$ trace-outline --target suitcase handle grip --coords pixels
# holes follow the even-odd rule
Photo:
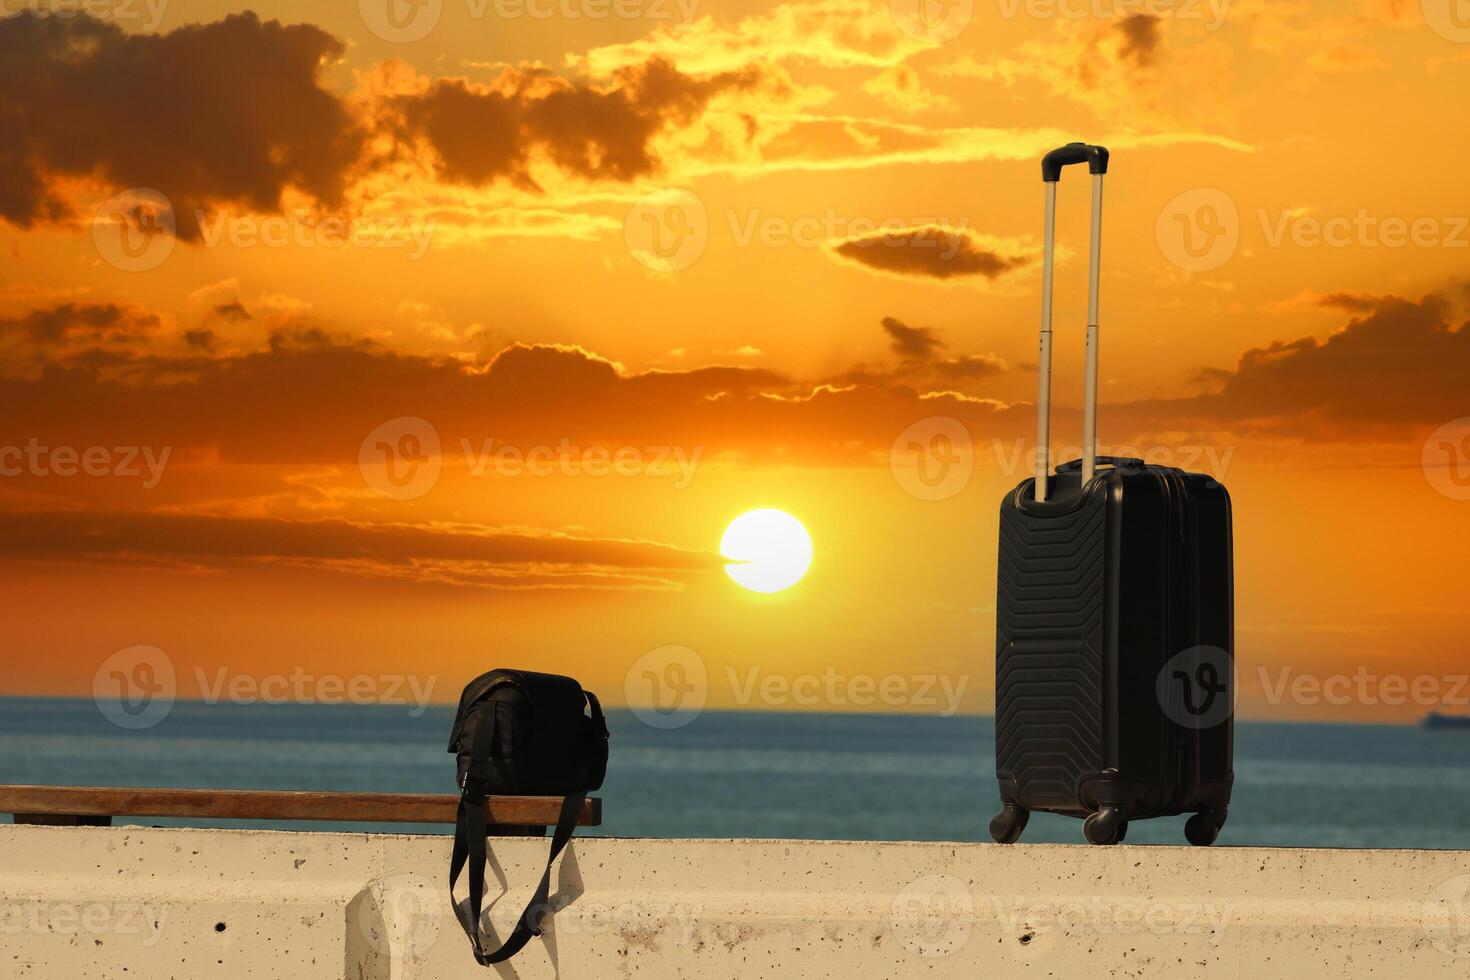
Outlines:
[[[1065,166],[1085,162],[1089,163],[1089,172],[1094,175],[1106,174],[1108,168],[1109,152],[1104,146],[1087,144],[1083,142],[1072,142],[1048,152],[1042,159],[1042,178],[1044,182],[1059,182],[1062,170]]]
[[[1099,455],[1094,458],[1096,464],[1109,465],[1118,468],[1144,468],[1147,464],[1142,458],[1130,457]],[[1058,474],[1079,471],[1083,468],[1083,460],[1079,458],[1058,465],[1054,471]]]

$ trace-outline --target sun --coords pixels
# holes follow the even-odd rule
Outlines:
[[[812,561],[813,545],[809,534],[799,520],[787,513],[776,509],[758,509],[744,513],[733,520],[724,533],[720,546],[721,555],[731,562],[724,567],[730,577],[743,588],[762,593],[776,593],[791,587],[804,577]]]

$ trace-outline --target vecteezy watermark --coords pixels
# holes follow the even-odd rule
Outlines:
[[[602,21],[612,19],[674,22],[679,28],[689,25],[695,17],[699,0],[462,0],[466,15],[473,20],[482,20],[488,17],[504,20],[532,19],[539,20],[553,19]],[[424,39],[440,25],[445,8],[444,0],[359,0],[359,14],[369,30],[383,40],[393,43],[411,43]]]
[[[936,958],[950,955],[964,947],[970,940],[974,925],[974,900],[966,883],[953,875],[940,873],[923,876],[910,883],[896,894],[890,905],[889,928],[894,937],[913,954],[923,958]]]
[[[358,674],[310,673],[299,665],[287,673],[247,674],[233,672],[227,667],[194,667],[193,680],[205,704],[334,705],[342,704],[408,707],[410,717],[419,717],[428,709],[438,675],[382,674]],[[171,656],[157,646],[137,645],[115,652],[98,667],[93,680],[94,700],[103,716],[122,729],[139,730],[156,726],[170,714],[178,695],[178,675]]]
[[[954,39],[964,32],[974,18],[975,0],[889,0],[890,12],[899,29],[912,38],[926,44],[939,45]]]
[[[227,210],[207,211],[196,207],[192,217],[199,230],[198,245],[209,249],[227,245],[237,248],[368,248],[404,250],[410,260],[419,260],[429,251],[437,225],[436,218],[422,221],[415,217],[314,215],[300,210],[278,215],[234,214]],[[159,268],[172,254],[178,237],[178,215],[168,197],[152,188],[133,188],[115,195],[99,206],[92,223],[93,242],[104,260],[123,271],[138,272]]]
[[[1430,891],[1421,908],[1421,924],[1433,944],[1442,952],[1457,959],[1470,958],[1470,874],[1461,874],[1442,881]]]
[[[703,452],[703,447],[580,445],[563,436],[556,444],[519,446],[488,436],[477,443],[466,436],[459,439],[466,474],[472,477],[607,477],[672,479],[675,489],[685,489],[692,483]],[[444,462],[438,430],[425,419],[409,416],[386,420],[367,435],[359,447],[359,469],[368,488],[391,500],[412,500],[423,496],[433,489],[441,475]]]
[[[7,16],[24,11],[37,18],[51,18],[62,20],[84,17],[134,26],[145,32],[155,31],[161,24],[169,0],[0,0],[0,16]]]
[[[932,416],[914,422],[899,433],[889,450],[889,469],[899,487],[918,499],[932,501],[951,498],[966,488],[983,453],[977,449],[964,422],[948,416]],[[1194,472],[1207,472],[1222,481],[1234,458],[1235,446],[1167,445],[1137,446],[1097,446],[1096,455],[1141,460],[1147,465],[1170,466]],[[1013,477],[1035,473],[1042,451],[1024,439],[1005,441],[994,437],[988,443],[989,456],[1002,476]],[[1080,447],[1061,446],[1047,454],[1047,462],[1080,459],[1083,453]]]
[[[926,673],[877,675],[861,673],[847,674],[830,665],[820,673],[789,674],[769,671],[753,666],[741,671],[726,666],[726,677],[736,704],[745,707],[756,705],[775,707],[886,708],[912,708],[935,709],[941,717],[951,717],[959,712],[969,677]]]
[[[466,437],[461,442],[469,474],[478,477],[490,472],[503,477],[531,476],[602,477],[606,476],[672,478],[675,489],[686,489],[692,483],[703,449],[696,446],[691,452],[680,446],[615,447],[577,445],[563,437],[556,446],[544,445],[525,449],[506,443],[498,443],[493,437],[483,440],[477,449]]]
[[[359,448],[359,470],[367,486],[379,495],[392,500],[405,501],[419,498],[431,491],[437,483],[442,469],[441,445],[438,431],[431,423],[419,417],[405,416],[388,420],[373,429],[364,439]]]
[[[729,702],[740,707],[862,709],[880,708],[925,709],[946,718],[958,714],[970,679],[968,675],[847,673],[831,665],[818,672],[775,672],[755,665],[742,669],[726,665],[723,675]],[[643,723],[658,729],[677,729],[694,722],[709,701],[711,693],[711,673],[703,657],[687,646],[671,645],[649,650],[632,663],[626,671],[624,692],[628,706]]]
[[[1219,188],[1205,187],[1183,191],[1162,207],[1156,222],[1156,240],[1164,256],[1175,265],[1187,271],[1200,272],[1216,269],[1228,262],[1238,248],[1240,236],[1239,214],[1232,197]]]
[[[901,432],[890,448],[889,461],[890,471],[899,487],[918,499],[932,501],[951,498],[965,489],[969,482],[974,469],[974,447],[969,431],[963,423],[951,417],[935,416],[914,422]]]
[[[1298,672],[1288,666],[1272,669],[1259,665],[1257,676],[1266,702],[1274,706],[1287,702],[1302,706],[1330,705],[1338,707],[1352,705],[1378,706],[1461,707],[1470,706],[1470,674],[1412,675],[1376,672],[1360,664],[1352,673],[1341,672],[1322,675]]]
[[[130,730],[139,730],[153,727],[163,721],[171,712],[177,692],[176,672],[171,658],[160,648],[148,645],[136,645],[115,652],[100,665],[94,675],[93,688],[94,701],[104,717],[118,727]]]
[[[443,14],[443,0],[359,0],[359,12],[365,26],[381,39],[394,43],[411,43],[421,40],[435,29]]]
[[[176,243],[176,216],[171,202],[159,191],[149,188],[133,188],[115,195],[103,203],[94,214],[91,231],[95,247],[104,260],[122,271],[139,272],[155,269],[168,259]]]
[[[1216,32],[1224,23],[1232,0],[995,0],[1003,18],[1014,19],[1021,14],[1032,19],[1060,19],[1112,21],[1138,15],[1182,21],[1206,21],[1205,31]]]
[[[870,247],[933,249],[941,262],[955,259],[968,241],[968,218],[952,219],[930,216],[885,216],[845,215],[829,207],[820,214],[774,215],[755,209],[725,209],[722,222],[734,247],[799,248],[817,249],[846,243]],[[704,254],[713,229],[708,211],[701,197],[686,189],[674,188],[650,192],[633,205],[624,219],[624,237],[629,253],[638,261],[656,272],[671,273],[690,267]]]
[[[431,247],[438,220],[399,216],[367,217],[315,216],[302,212],[274,215],[234,214],[227,211],[208,213],[199,208],[195,213],[200,232],[200,245],[211,248],[226,244],[240,249],[253,247],[311,249],[355,248],[404,249],[410,262],[421,259]]]
[[[11,936],[26,934],[49,936],[91,937],[100,944],[102,937],[134,936],[141,937],[141,946],[150,949],[159,943],[170,913],[168,906],[158,906],[145,902],[90,903],[52,902],[37,900],[0,903],[0,935]]]
[[[681,728],[693,722],[704,709],[709,693],[708,669],[703,658],[691,648],[678,645],[666,645],[646,652],[631,664],[625,674],[624,690],[626,702],[637,718],[652,728],[666,730]]]
[[[1010,933],[1024,933],[1027,929],[1046,924],[1053,925],[1070,936],[1084,931],[1099,935],[1177,935],[1200,936],[1210,945],[1218,946],[1223,940],[1234,913],[1234,905],[1209,902],[1182,902],[1090,896],[1069,900],[1039,901],[1022,898],[1006,900],[999,896],[990,896],[996,920]]]
[[[1470,11],[1466,10],[1463,0],[1421,0],[1421,8],[1427,24],[1434,32],[1447,40],[1458,43],[1470,43]]]
[[[1458,249],[1470,247],[1470,215],[1376,215],[1361,207],[1351,214],[1318,215],[1303,206],[1276,209],[1256,208],[1255,213],[1266,247],[1396,249],[1405,247]],[[1161,209],[1156,224],[1156,239],[1166,259],[1186,271],[1201,272],[1219,268],[1231,260],[1239,246],[1242,231],[1239,211],[1232,197],[1218,188],[1194,188],[1177,195]]]
[[[1234,660],[1230,653],[1217,646],[1201,645],[1181,651],[1170,658],[1156,676],[1156,695],[1165,715],[1177,725],[1190,729],[1203,730],[1215,727],[1233,716],[1235,705]]]
[[[144,489],[153,489],[160,484],[173,447],[129,446],[46,446],[33,436],[22,446],[0,446],[0,477],[74,478],[80,476],[92,477],[141,478]]]
[[[210,672],[201,666],[194,669],[195,680],[204,703],[212,705],[224,702],[241,705],[263,704],[274,705],[343,705],[409,707],[408,716],[418,718],[428,709],[438,675],[386,674],[358,674],[347,676],[332,673],[314,674],[297,665],[288,673],[274,673],[262,675],[234,673],[224,666]]]
[[[1352,215],[1337,215],[1322,217],[1296,209],[1279,209],[1273,213],[1265,209],[1256,209],[1266,245],[1278,249],[1287,241],[1299,248],[1327,247],[1334,248],[1470,248],[1470,238],[1466,234],[1470,216],[1378,216],[1361,207]]]
[[[440,886],[422,876],[409,872],[374,881],[369,886],[369,900],[357,903],[357,926],[372,949],[394,963],[416,962],[426,958],[439,938],[441,910],[443,902]]]
[[[1470,415],[1449,421],[1439,427],[1426,440],[1421,451],[1421,464],[1427,480],[1436,491],[1453,500],[1470,500]]]
[[[651,192],[636,202],[625,217],[624,224],[625,243],[631,255],[648,268],[659,273],[672,273],[691,267],[703,254],[709,240],[709,223],[707,211],[701,198],[688,189],[671,188]]]

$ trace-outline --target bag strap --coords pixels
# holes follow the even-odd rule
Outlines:
[[[499,948],[490,953],[485,952],[480,926],[483,908],[485,866],[487,861],[485,787],[484,781],[467,776],[458,806],[449,880],[451,904],[457,918],[470,940],[477,963],[487,966],[507,960],[518,952],[534,937],[542,935],[540,920],[548,905],[552,868],[557,858],[573,836],[586,796],[586,789],[565,796],[559,816],[546,865],[537,888],[511,933]],[[472,758],[484,758],[489,749],[494,722],[476,727]],[[467,863],[469,867],[468,880],[469,894],[466,908],[454,900],[454,888]],[[579,767],[576,785],[586,786],[589,780],[585,760]],[[595,716],[602,715],[596,699],[590,695]]]

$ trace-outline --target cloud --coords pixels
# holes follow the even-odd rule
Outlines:
[[[965,229],[933,226],[880,231],[868,236],[855,237],[832,246],[833,253],[866,267],[891,274],[942,279],[977,276],[990,280],[1029,264],[1036,256],[1024,253],[1006,254],[981,242],[979,238]]]
[[[899,64],[928,46],[903,32],[886,6],[857,0],[822,0],[811,3],[784,3],[767,12],[750,15],[733,24],[723,24],[709,16],[673,28],[661,27],[645,39],[593,49],[582,56],[569,56],[569,62],[590,73],[601,76],[654,57],[670,59],[681,71],[703,73],[737,70],[750,66],[791,62],[819,65],[832,68],[883,67]]]
[[[927,360],[944,345],[930,328],[911,327],[892,317],[885,317],[881,322],[884,331],[888,334],[893,351],[905,360]]]
[[[1144,401],[1118,407],[1117,412],[1138,424],[1176,426],[1195,423],[1288,438],[1323,441],[1359,437],[1406,439],[1422,426],[1434,426],[1465,414],[1464,380],[1470,368],[1470,328],[1451,325],[1449,303],[1434,294],[1415,301],[1393,296],[1372,298],[1336,292],[1323,298],[1325,304],[1356,311],[1346,327],[1323,340],[1307,337],[1246,350],[1233,371],[1213,374],[1218,391],[1188,399]]]
[[[332,572],[383,577],[440,585],[502,589],[672,589],[691,574],[718,567],[719,556],[651,542],[515,531],[468,525],[363,524],[340,520],[291,520],[168,513],[47,511],[0,513],[0,559],[187,567],[228,568],[248,563],[286,564]]]
[[[422,91],[395,96],[386,104],[397,117],[388,123],[402,142],[422,141],[431,149],[438,178],[476,186],[502,180],[526,190],[540,190],[532,165],[543,159],[565,174],[589,180],[627,181],[655,172],[660,162],[650,144],[666,128],[690,125],[715,95],[728,90],[750,89],[761,81],[758,69],[745,69],[696,78],[679,72],[669,60],[655,57],[642,64],[619,68],[608,85],[563,79],[541,70],[506,68],[492,85],[481,85],[462,79],[441,79],[428,84]]]
[[[1121,59],[1132,62],[1136,67],[1147,67],[1153,63],[1160,47],[1162,36],[1160,27],[1161,21],[1159,17],[1150,14],[1136,13],[1125,17],[1116,23],[1116,29],[1125,39],[1118,52]]]
[[[23,13],[0,20],[0,129],[0,216],[21,227],[69,218],[73,211],[56,186],[65,178],[98,178],[113,187],[158,189],[172,201],[181,240],[197,240],[200,232],[194,212],[229,202],[260,211],[278,211],[283,193],[296,189],[331,207],[341,202],[348,174],[363,148],[365,135],[342,100],[321,86],[321,67],[343,55],[343,44],[316,26],[263,22],[253,13],[236,14],[214,23],[188,25],[164,34],[126,33],[115,24],[83,16],[60,18]]]
[[[897,65],[887,68],[863,84],[863,90],[891,108],[910,114],[932,109],[951,106],[952,102],[947,97],[925,90],[917,71],[909,65]]]
[[[213,315],[230,322],[242,322],[254,319],[248,310],[238,299],[230,302],[216,305],[212,310]]]
[[[161,323],[158,315],[116,304],[86,304],[66,303],[44,309],[34,310],[22,317],[0,317],[0,335],[18,336],[33,344],[47,346],[62,346],[73,343],[100,342],[131,342],[146,339]]]
[[[996,81],[1034,97],[1036,87],[1089,108],[1097,117],[1127,133],[1153,129],[1155,136],[1185,139],[1213,113],[1225,112],[1233,76],[1234,49],[1207,31],[1202,39],[1180,44],[1175,35],[1189,31],[1190,21],[1138,13],[1114,19],[1056,18],[1050,36],[1016,45],[1003,55],[979,60],[967,54],[935,69],[937,75]],[[1178,98],[1179,91],[1191,92],[1187,105]],[[1112,145],[1118,141],[1111,136],[1098,140]],[[1192,31],[1184,37],[1200,36]]]
[[[218,341],[218,336],[211,330],[206,328],[190,329],[184,333],[184,339],[187,346],[191,349],[208,353],[214,351]]]

